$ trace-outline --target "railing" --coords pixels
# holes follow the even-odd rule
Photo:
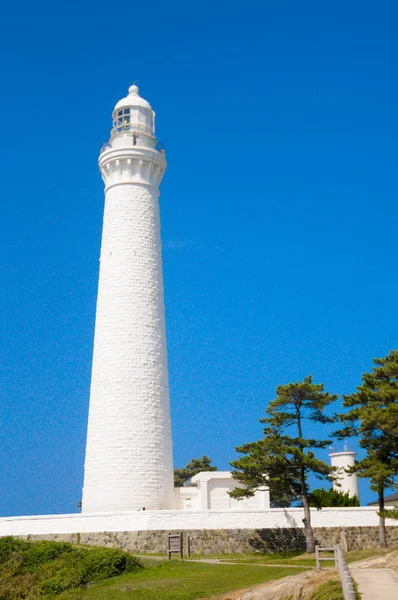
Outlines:
[[[318,545],[315,546],[316,562],[316,569],[318,572],[321,568],[320,563],[322,561],[329,561],[333,560],[334,562],[337,567],[337,563],[336,546],[332,547],[327,547],[323,548]],[[333,552],[333,557],[327,557],[321,558],[320,555],[321,552]]]
[[[155,149],[159,152],[163,154],[165,154],[165,148],[161,141],[158,139],[156,139],[156,142]]]
[[[352,577],[348,566],[345,557],[342,547],[339,545],[332,547],[327,547],[323,548],[318,545],[315,546],[316,560],[316,568],[318,571],[321,569],[320,562],[334,560],[336,568],[338,569],[343,590],[344,600],[356,600],[356,594]],[[333,557],[327,557],[321,558],[320,555],[321,552],[333,552]]]
[[[343,588],[344,600],[356,600],[357,596],[355,591],[353,579],[345,558],[345,556],[341,546],[338,545],[335,552],[337,561],[337,565],[340,575],[341,582]]]
[[[164,145],[160,142],[160,140],[156,138],[148,138],[150,137],[146,138],[151,141],[150,145],[146,146],[139,141],[139,134],[136,134],[135,142],[136,142],[134,145],[145,147],[153,148],[160,153],[164,155],[165,155],[165,149]],[[110,143],[111,142],[106,142],[101,146],[100,151],[100,155],[108,149],[112,147]]]
[[[100,149],[100,154],[101,154],[107,150],[107,149],[111,147],[111,144],[109,142],[105,142],[104,145],[103,143]]]

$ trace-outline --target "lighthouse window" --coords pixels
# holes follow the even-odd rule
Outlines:
[[[117,112],[117,116],[114,121],[114,132],[118,132],[117,133],[130,130],[130,109],[128,108],[126,109],[120,110]]]

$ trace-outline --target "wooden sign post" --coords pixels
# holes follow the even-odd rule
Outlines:
[[[168,559],[171,559],[171,555],[174,553],[179,553],[181,560],[183,557],[183,535],[181,531],[177,533],[169,533],[167,539],[167,547]]]

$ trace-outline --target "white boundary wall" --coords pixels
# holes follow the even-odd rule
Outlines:
[[[133,531],[223,529],[270,529],[303,527],[303,510],[298,508],[260,510],[256,509],[238,510],[222,510],[146,511],[94,514],[80,514],[14,517],[0,518],[0,536],[13,535],[33,535]],[[370,507],[354,507],[350,508],[325,508],[321,510],[312,510],[312,527],[361,527],[378,525],[377,509]],[[387,519],[387,526],[398,526],[398,521]]]

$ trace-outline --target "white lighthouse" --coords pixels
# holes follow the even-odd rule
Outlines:
[[[359,491],[357,475],[354,473],[347,472],[346,470],[355,465],[356,455],[356,451],[350,451],[345,444],[343,452],[336,452],[332,451],[329,455],[332,467],[336,467],[336,472],[337,480],[334,482],[333,487],[336,491],[347,493],[351,497],[357,496],[359,500]]]
[[[165,155],[154,136],[154,114],[149,103],[140,96],[136,85],[131,85],[128,95],[116,104],[113,114],[113,126],[109,143],[104,146],[99,157],[99,165],[105,185],[105,200],[96,319],[82,508],[83,512],[133,511],[144,508],[157,510],[173,508],[173,471],[163,288],[158,189],[166,167]]]

